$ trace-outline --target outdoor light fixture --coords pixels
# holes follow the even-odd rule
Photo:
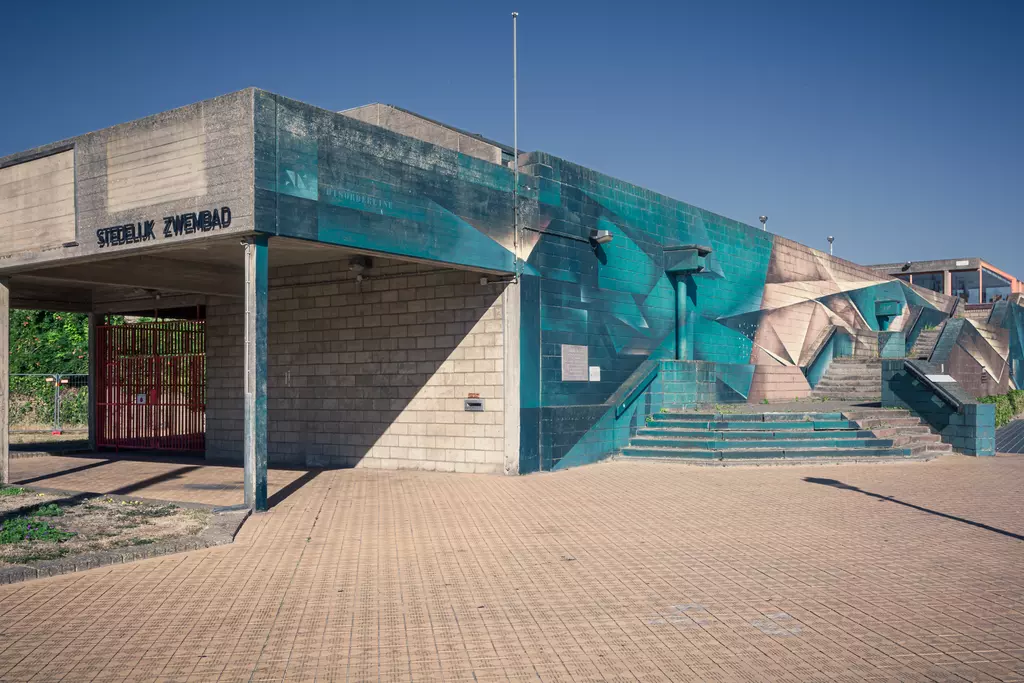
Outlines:
[[[372,262],[369,256],[354,256],[350,258],[348,270],[356,274],[361,274],[372,266]]]
[[[610,243],[613,239],[612,233],[608,230],[599,230],[595,229],[591,230],[590,237],[591,241],[597,244],[603,244]]]
[[[835,238],[831,235],[827,236],[827,240],[829,244],[829,250],[830,256],[833,255],[833,248],[832,246]]]
[[[768,218],[766,215],[761,215],[760,217],[759,215],[759,220],[762,224],[764,230],[766,231],[766,225]]]
[[[913,262],[908,261],[902,266],[902,270],[904,271],[908,270],[911,266]]]

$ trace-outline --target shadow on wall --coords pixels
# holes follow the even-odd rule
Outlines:
[[[462,271],[425,271],[423,266],[375,262],[372,278],[356,283],[342,264],[324,263],[309,283],[309,267],[280,269],[272,274],[269,306],[268,451],[270,463],[325,467],[350,467],[372,458],[377,466],[389,466],[476,471],[503,469],[501,295],[504,283],[480,284],[480,274]],[[210,398],[208,412],[208,458],[239,461],[242,447],[242,413],[241,313],[237,303],[209,306],[208,351]],[[471,392],[484,400],[484,412],[466,412],[464,401]]]

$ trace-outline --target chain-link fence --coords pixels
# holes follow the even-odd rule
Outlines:
[[[60,434],[70,432],[88,433],[89,402],[88,393],[88,375],[84,374],[11,374],[10,382],[9,432],[14,433],[43,433]]]

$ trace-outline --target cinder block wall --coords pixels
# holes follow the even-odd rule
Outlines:
[[[269,315],[268,450],[271,464],[425,469],[467,472],[500,472],[504,468],[502,283],[480,285],[480,274],[375,259],[367,279],[358,283],[343,261],[271,269]],[[242,460],[243,306],[240,301],[212,300],[207,309],[207,459]],[[484,412],[465,412],[464,401],[470,392],[484,399]]]

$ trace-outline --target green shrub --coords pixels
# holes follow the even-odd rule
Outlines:
[[[9,487],[0,488],[0,497],[7,496],[12,496],[21,495],[27,492],[25,489],[20,487],[9,486]]]
[[[1024,412],[1024,390],[1011,390],[1008,394],[983,397],[978,399],[980,403],[995,404],[996,417],[995,419],[996,427],[1000,427],[1010,422],[1018,415]]]

